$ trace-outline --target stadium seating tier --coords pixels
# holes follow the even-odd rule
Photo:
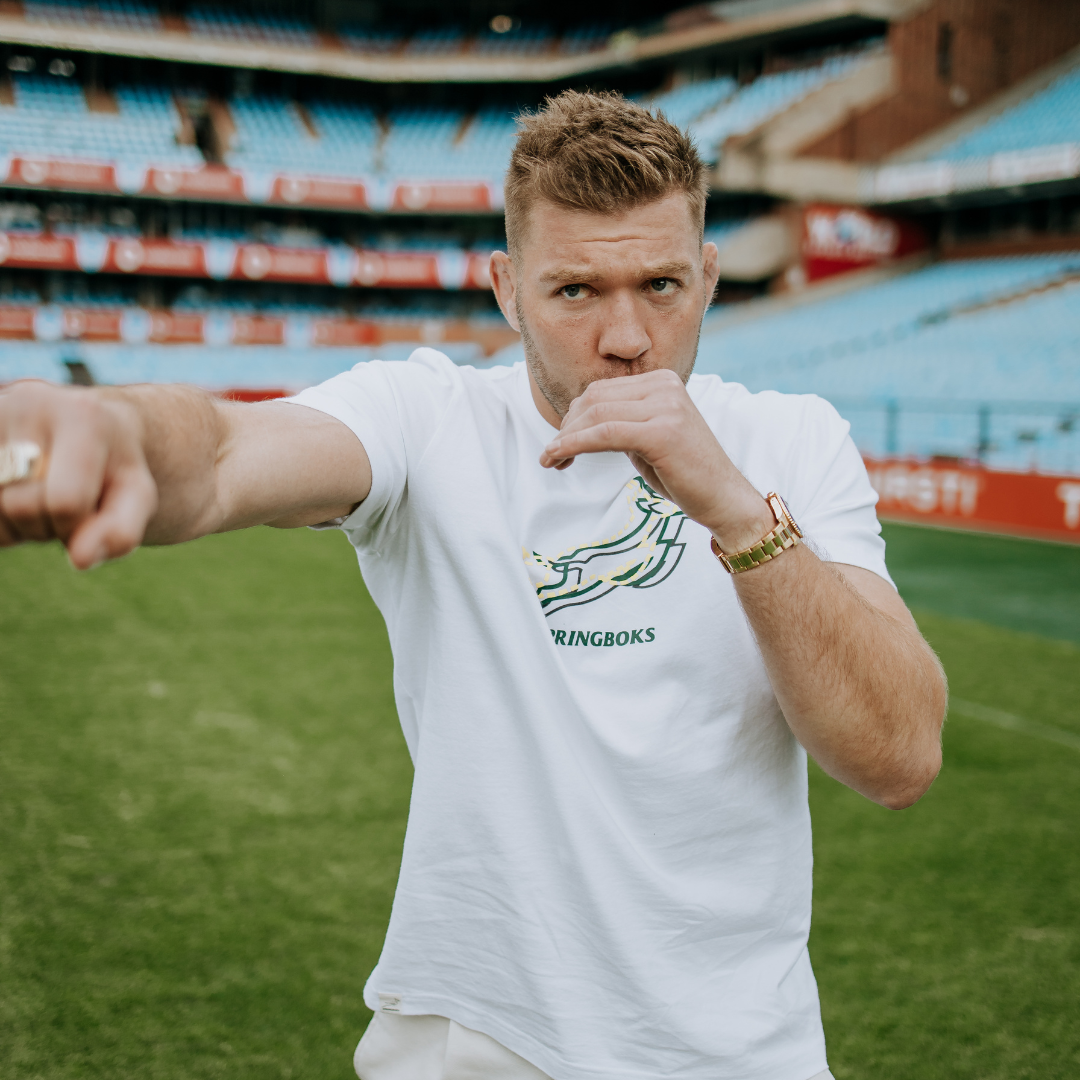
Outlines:
[[[931,156],[930,160],[951,161],[988,157],[998,153],[1020,151],[1064,144],[1080,144],[1080,66],[1054,80],[1052,85],[1009,109]]]
[[[853,426],[853,437],[864,452],[881,455],[887,452],[974,457],[982,440],[984,462],[999,467],[1080,472],[1080,423],[1068,419],[1080,403],[1080,253],[943,263],[830,299],[703,332],[697,368],[759,390],[817,394],[835,402]],[[889,402],[901,410],[895,446],[889,447]],[[979,404],[990,406],[982,422],[991,426],[980,433]]]

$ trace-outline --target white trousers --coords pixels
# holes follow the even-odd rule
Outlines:
[[[359,1080],[552,1080],[545,1073],[485,1034],[469,1029],[443,1017],[430,1015],[416,1016],[376,1012],[354,1054],[354,1066]],[[831,1072],[826,1069],[809,1080],[833,1080]]]

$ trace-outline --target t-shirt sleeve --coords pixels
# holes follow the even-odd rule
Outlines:
[[[885,561],[885,545],[876,513],[877,494],[870,482],[864,462],[850,435],[850,426],[831,404],[820,398],[808,396],[801,399],[804,409],[798,437],[793,444],[792,476],[794,482],[785,498],[793,515],[813,549],[827,561],[853,565],[870,570],[891,583]]]
[[[283,400],[318,410],[332,416],[350,428],[363,445],[371,466],[372,486],[367,497],[352,514],[321,526],[342,528],[357,547],[379,550],[396,531],[405,505],[410,462],[419,461],[447,409],[453,391],[452,362],[433,350],[422,349],[413,354],[408,361],[371,361],[359,363],[350,370]]]

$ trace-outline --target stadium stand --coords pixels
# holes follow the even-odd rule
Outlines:
[[[980,457],[991,466],[1073,471],[1080,467],[1080,440],[1070,413],[1080,405],[1080,318],[1080,249],[1064,254],[942,263],[828,300],[766,314],[734,325],[718,326],[703,333],[697,370],[745,384],[750,389],[817,394],[833,401],[853,424],[853,435],[863,452]],[[890,403],[906,414],[896,446],[887,445]],[[977,403],[990,403],[991,435],[980,435]]]
[[[763,75],[732,95],[719,100],[716,106],[693,119],[689,126],[707,160],[715,162],[719,157],[724,141],[731,136],[747,133],[826,83],[845,76],[867,56],[863,48],[846,55],[834,56],[816,65]]]
[[[602,49],[607,45],[615,30],[614,26],[609,23],[594,23],[578,26],[570,29],[563,33],[558,42],[558,51],[565,55],[582,55]]]
[[[403,53],[410,56],[440,55],[460,52],[464,46],[467,37],[460,27],[440,27],[438,28],[422,28],[413,33],[404,46]]]
[[[275,170],[295,169],[298,151],[304,163],[304,171],[318,175],[399,180],[472,179],[499,183],[508,161],[516,127],[511,111],[490,106],[471,116],[464,111],[411,106],[389,111],[383,124],[369,106],[315,100],[305,106],[311,125],[304,123],[294,102],[282,97],[260,96],[232,101],[231,108],[237,133],[226,158],[229,165]]]
[[[338,29],[338,39],[346,50],[367,55],[384,56],[397,52],[401,49],[406,39],[405,35],[396,29],[376,28],[347,24]]]
[[[1003,152],[1012,152],[1059,145],[1080,143],[1080,64],[1076,69],[1061,76],[1050,87],[1011,109],[931,156],[929,160],[952,161],[986,157]]]
[[[84,4],[73,0],[24,0],[23,11],[26,19],[31,22],[63,27],[74,26],[84,26],[90,28],[113,28],[132,31],[156,32],[163,28],[159,13],[155,7],[132,0],[101,0],[97,3]]]
[[[471,44],[471,48],[474,53],[485,56],[523,56],[538,55],[550,51],[554,45],[555,35],[550,26],[542,24],[537,25],[487,29],[476,35]]]
[[[685,128],[729,99],[736,93],[738,85],[733,77],[723,76],[718,78],[689,83],[646,99],[647,104],[663,112],[672,123]]]
[[[549,90],[592,70],[689,130],[716,171],[705,237],[719,245],[724,278],[702,336],[699,367],[748,384],[824,395],[842,409],[867,453],[978,457],[983,464],[1080,472],[1073,404],[1079,399],[1077,322],[1080,234],[1080,182],[1058,169],[1051,201],[1031,206],[1006,173],[984,213],[967,179],[972,163],[1080,145],[1080,72],[1064,20],[1059,43],[1018,69],[1004,107],[984,87],[978,120],[912,156],[828,162],[832,176],[847,170],[843,198],[781,189],[723,184],[723,169],[831,101],[833,122],[869,123],[877,93],[894,93],[936,68],[934,12],[949,1],[874,0],[875,17],[856,13],[830,24],[821,5],[788,0],[732,0],[659,16],[635,7],[597,10],[590,21],[544,21],[448,9],[433,19],[411,20],[376,5],[363,25],[329,22],[297,2],[152,5],[141,0],[30,0],[0,9],[5,27],[20,9],[34,41],[55,30],[86,52],[9,44],[0,93],[0,288],[0,381],[36,373],[63,380],[78,361],[98,380],[188,378],[218,389],[292,389],[370,355],[406,355],[412,342],[440,343],[458,362],[503,362],[521,356],[487,292],[486,257],[501,240],[500,189],[521,108],[533,108]],[[1016,258],[932,262],[964,236],[1024,247],[1035,223],[1049,231],[1044,253]],[[860,265],[887,264],[892,257],[917,259],[919,267],[845,292],[813,283]],[[864,195],[863,172],[920,169],[914,183]],[[938,200],[913,204],[913,220],[861,211],[854,203],[920,197]],[[811,250],[808,228],[819,199],[834,203],[826,248]],[[910,99],[931,120],[911,125],[909,138],[934,140],[943,110]],[[935,170],[949,174],[951,188],[918,187]],[[948,125],[957,125],[958,93],[946,86]],[[812,119],[806,128],[828,143],[830,129]],[[213,54],[214,71],[184,41]],[[111,53],[140,58],[108,68]],[[851,155],[867,141],[855,131]]]
[[[114,92],[117,113],[90,112],[82,87],[77,82],[49,75],[17,74],[12,78],[14,105],[0,105],[0,140],[7,151],[62,157],[66,156],[106,160],[138,161],[180,166],[202,166],[203,158],[197,147],[177,145],[176,136],[182,124],[171,95],[164,87],[148,85],[119,86]]]
[[[266,44],[314,47],[319,43],[318,35],[310,25],[298,19],[267,13],[243,17],[225,7],[215,4],[188,8],[186,15],[187,27],[192,34],[220,40],[257,42]]]
[[[474,179],[499,183],[507,165],[515,131],[513,112],[507,107],[489,106],[471,116],[461,110],[409,107],[388,111],[382,127],[373,109],[318,101],[306,106],[311,125],[304,124],[293,101],[263,96],[235,100],[230,104],[238,132],[226,159],[232,166],[283,170],[294,166],[298,147],[309,172],[345,176],[384,176],[391,180]],[[723,138],[748,130],[826,82],[843,76],[865,55],[861,49],[850,56],[835,57],[806,68],[766,75],[741,88],[728,76],[690,84],[647,98],[648,104],[664,111],[674,123],[689,127],[709,160],[716,160]]]

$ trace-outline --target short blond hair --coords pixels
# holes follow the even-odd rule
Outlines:
[[[571,210],[612,214],[624,212],[676,192],[686,193],[694,222],[703,230],[708,173],[690,136],[668,121],[662,112],[652,112],[617,93],[565,91],[547,99],[541,111],[518,116],[519,131],[505,182],[505,218],[509,253],[514,257],[524,238],[531,206],[540,199]]]

